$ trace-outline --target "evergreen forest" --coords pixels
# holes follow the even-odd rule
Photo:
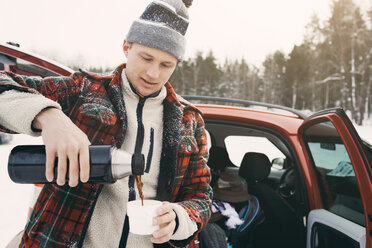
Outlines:
[[[363,120],[371,118],[372,110],[371,90],[372,92],[372,9],[364,13],[352,0],[332,0],[330,19],[322,21],[314,14],[307,25],[302,44],[295,45],[289,54],[285,54],[279,50],[267,55],[261,67],[248,64],[246,58],[232,61],[227,58],[223,63],[218,63],[211,50],[205,55],[200,51],[193,57],[180,63],[170,81],[179,95],[195,95],[212,96],[250,100],[283,105],[297,109],[315,111],[333,107],[341,107],[348,112],[353,120],[358,124],[362,124]]]

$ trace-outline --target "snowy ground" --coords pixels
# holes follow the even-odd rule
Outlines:
[[[13,146],[20,144],[42,144],[41,138],[35,138],[24,135],[13,135],[15,136],[10,144],[0,145],[0,165],[2,168],[0,171],[0,195],[1,199],[0,210],[0,247],[5,247],[12,237],[21,230],[22,230],[26,222],[26,218],[31,196],[33,191],[33,186],[27,185],[15,184],[9,179],[7,171],[7,162],[9,153]],[[365,126],[357,127],[357,130],[361,137],[372,144],[372,123]]]
[[[25,135],[14,135],[10,144],[0,145],[0,164],[1,168],[0,173],[0,195],[1,199],[0,210],[0,247],[5,247],[12,237],[21,230],[22,230],[26,222],[28,208],[33,190],[33,186],[30,185],[16,184],[11,181],[8,175],[7,168],[7,164],[9,153],[13,146],[20,144],[41,144],[42,142],[41,138],[36,138]]]

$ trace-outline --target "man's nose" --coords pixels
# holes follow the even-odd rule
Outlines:
[[[160,71],[158,66],[154,64],[150,65],[147,71],[148,76],[154,79],[157,79],[159,77]]]

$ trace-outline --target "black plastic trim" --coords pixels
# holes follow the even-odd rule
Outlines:
[[[343,238],[353,244],[352,246],[355,247],[359,247],[359,242],[341,231],[329,226],[326,224],[318,222],[314,222],[311,228],[312,229],[311,234],[310,241],[311,239],[311,246],[309,247],[319,247],[315,244],[320,241],[318,241],[317,237],[319,230],[317,229],[322,228],[325,230],[331,232],[335,235],[337,235]],[[352,248],[351,245],[350,248]]]
[[[317,112],[307,117],[305,120],[308,120],[316,117],[319,116],[332,113],[337,114],[341,114],[339,113],[343,112],[343,109],[339,107],[334,107],[336,108],[325,109]]]

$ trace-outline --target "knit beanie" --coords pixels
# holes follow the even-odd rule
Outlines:
[[[185,35],[189,22],[188,10],[187,9],[191,4],[193,0],[153,0],[147,7],[140,17],[133,22],[128,33],[126,38],[129,43],[136,43],[161,50],[170,54],[177,58],[181,62],[185,52],[186,42]]]

